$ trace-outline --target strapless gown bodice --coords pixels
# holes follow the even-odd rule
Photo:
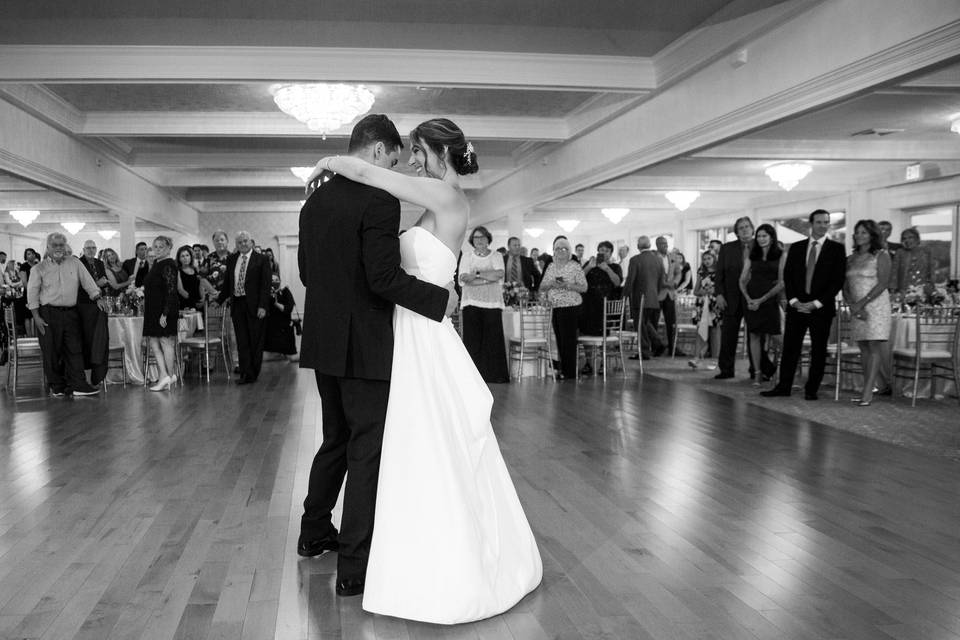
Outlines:
[[[449,248],[440,240],[424,228],[416,226],[403,233],[400,237],[401,266],[407,273],[421,280],[441,286],[445,285],[452,280],[456,269],[456,258]]]

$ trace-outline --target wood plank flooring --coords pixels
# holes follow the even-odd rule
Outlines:
[[[19,400],[0,396],[0,638],[57,640],[342,638],[569,639],[960,639],[960,465],[654,377],[495,386],[495,430],[540,547],[545,571],[543,585],[507,614],[478,623],[448,628],[365,614],[358,599],[334,596],[335,556],[301,560],[294,551],[309,464],[319,443],[319,404],[311,373],[274,361],[254,387],[189,382],[186,388],[156,395],[134,386],[96,398]]]

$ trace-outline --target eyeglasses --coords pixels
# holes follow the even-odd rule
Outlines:
[[[572,251],[571,250],[570,248],[560,246],[562,247],[559,247],[555,248],[555,252],[563,251],[568,252]]]
[[[485,240],[487,239],[486,236],[482,235],[476,235],[472,236],[473,241],[474,240]]]

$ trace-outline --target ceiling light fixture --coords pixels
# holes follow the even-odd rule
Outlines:
[[[680,190],[678,191],[670,191],[665,194],[666,199],[672,203],[680,212],[684,211],[690,207],[700,196],[700,191],[688,191]]]
[[[955,133],[960,134],[960,115],[952,120],[951,125],[951,131]]]
[[[300,180],[305,183],[315,167],[290,167],[290,171]]]
[[[601,212],[612,224],[617,224],[630,212],[630,208],[602,208]]]
[[[567,233],[573,232],[575,228],[579,225],[580,221],[573,219],[567,219],[565,220],[557,220],[556,223]]]
[[[105,240],[108,241],[117,235],[118,232],[115,230],[99,230],[98,235]]]
[[[535,239],[539,237],[543,233],[544,229],[540,228],[528,228],[523,230],[525,233]]]
[[[775,182],[783,189],[787,191],[791,190],[804,178],[809,174],[813,167],[806,163],[777,163],[766,168],[765,173],[771,180]]]
[[[320,132],[323,138],[371,109],[375,100],[373,92],[361,85],[332,84],[318,83],[316,84],[291,84],[277,85],[271,88],[275,103],[284,112],[304,123],[312,130]]]
[[[24,227],[28,227],[39,215],[39,211],[33,210],[13,210],[8,213],[12,217]]]
[[[85,227],[85,223],[81,222],[65,222],[60,225],[72,235],[75,235],[81,231]]]

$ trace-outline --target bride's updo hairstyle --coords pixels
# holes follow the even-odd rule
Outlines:
[[[479,168],[476,155],[472,143],[467,142],[462,131],[455,123],[445,118],[438,118],[423,122],[410,132],[410,138],[412,142],[428,147],[440,158],[444,159],[444,148],[449,149],[450,161],[455,172],[460,175],[475,174]]]

